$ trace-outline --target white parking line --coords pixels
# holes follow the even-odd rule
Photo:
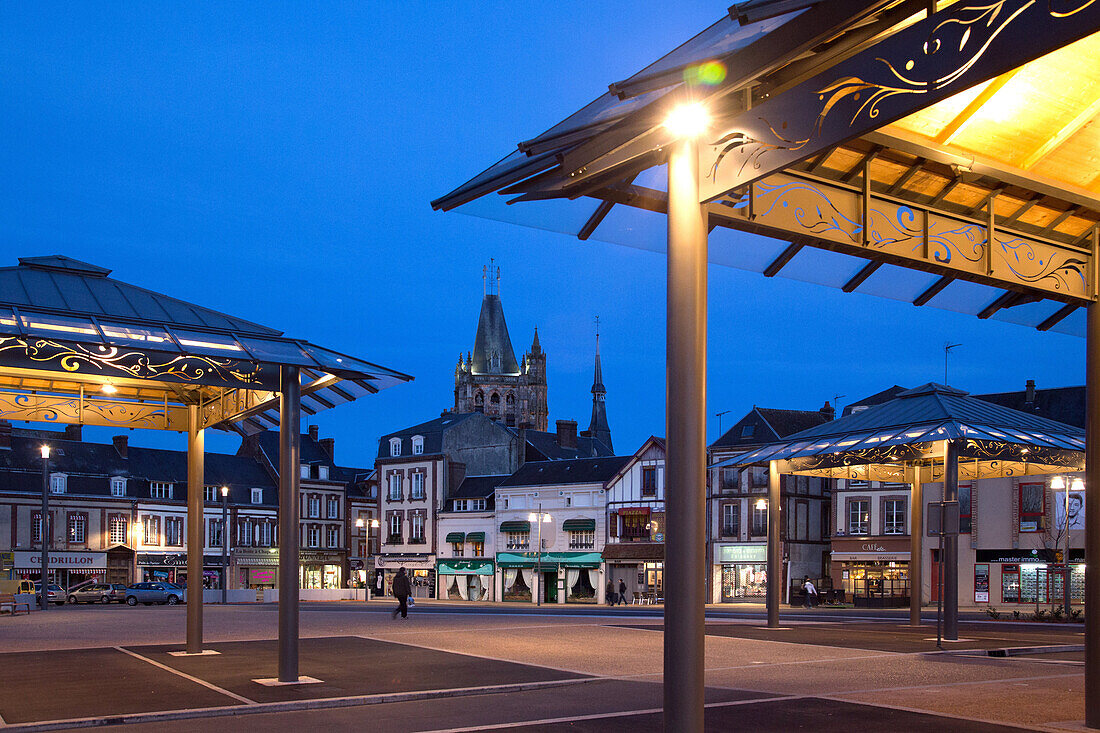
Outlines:
[[[183,672],[139,654],[116,645],[114,649],[193,682],[243,703],[249,705],[256,705],[256,702],[206,681]]]

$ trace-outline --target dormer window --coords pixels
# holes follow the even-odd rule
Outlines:
[[[389,442],[390,442],[390,457],[397,457],[401,455],[401,438],[391,438]]]
[[[329,467],[326,465],[318,465],[318,478],[321,480],[328,480],[329,476]]]
[[[122,477],[112,477],[110,483],[111,495],[115,497],[123,497],[126,493],[126,479]]]
[[[301,464],[300,469],[300,477],[304,479],[310,479],[310,468],[309,464]]]
[[[262,488],[251,488],[251,504],[263,504],[263,492]]]
[[[50,475],[50,487],[51,493],[58,494],[62,494],[66,493],[67,477],[65,474],[59,474],[55,473]]]
[[[418,435],[412,437],[412,453],[415,455],[419,455],[423,454],[424,450],[424,437]]]

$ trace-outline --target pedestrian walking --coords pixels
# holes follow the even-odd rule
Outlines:
[[[612,607],[616,605],[616,593],[614,588],[614,584],[612,580],[608,580],[606,587],[606,597],[605,602],[607,605]]]
[[[803,589],[805,592],[805,603],[807,608],[815,608],[818,604],[818,593],[814,585],[807,576],[804,580]]]
[[[394,578],[392,585],[392,591],[394,596],[398,601],[398,607],[391,613],[394,620],[400,612],[401,618],[407,618],[408,604],[408,600],[411,593],[411,586],[405,568],[401,567]]]
[[[620,578],[618,586],[618,605],[626,605],[626,595],[627,589],[624,581]]]

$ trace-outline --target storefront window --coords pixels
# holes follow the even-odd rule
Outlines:
[[[1002,566],[1001,574],[1002,582],[1002,601],[1006,603],[1016,603],[1020,602],[1020,573],[1018,565],[1012,565],[1006,564]]]
[[[766,564],[723,564],[722,569],[722,595],[723,601],[730,601],[748,598],[761,598],[765,596],[767,580]]]
[[[842,587],[846,594],[856,597],[904,597],[909,595],[909,575],[907,562],[890,561],[886,562],[845,563],[842,568]]]

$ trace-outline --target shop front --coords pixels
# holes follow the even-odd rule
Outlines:
[[[605,561],[606,577],[612,584],[615,593],[619,593],[619,584],[621,580],[626,586],[626,603],[662,602],[664,598],[663,579],[665,548],[663,542],[612,543],[605,546],[603,556]]]
[[[343,588],[343,571],[345,560],[344,552],[301,551],[299,556],[300,568],[300,589],[336,589]]]
[[[414,598],[436,598],[436,562],[434,554],[406,554],[404,555],[375,555],[375,573],[376,579],[373,593],[378,594],[378,577],[382,581],[381,586],[385,595],[391,596],[393,579],[400,568],[405,568],[410,580]]]
[[[909,605],[910,587],[909,569],[910,551],[910,541],[908,537],[900,538],[879,538],[871,540],[864,538],[833,538],[831,558],[831,576],[842,591],[846,602],[851,602],[858,607],[905,607]]]
[[[767,546],[763,543],[747,543],[745,544],[720,544],[715,547],[716,564],[720,570],[720,599],[722,603],[751,601],[759,602],[765,599],[767,584]]]
[[[136,560],[138,575],[141,582],[167,582],[186,587],[187,583],[187,553],[138,553]],[[202,588],[207,589],[220,589],[222,585],[222,555],[203,555],[203,573]]]
[[[498,580],[503,600],[534,602],[538,598],[544,603],[565,603],[596,604],[602,595],[599,590],[603,582],[601,567],[604,559],[599,552],[544,552],[540,553],[497,553]]]
[[[66,589],[88,581],[105,581],[107,573],[107,552],[79,552],[49,551],[48,556],[48,572],[50,579],[61,587]],[[41,579],[41,551],[15,551],[13,563],[16,576],[37,581]]]
[[[974,603],[993,603],[1043,605],[1061,605],[1064,597],[1064,581],[1069,576],[1071,604],[1084,604],[1084,549],[1071,547],[1068,566],[1061,562],[1060,552],[1044,549],[976,550],[974,569]],[[933,550],[933,560],[937,556]]]
[[[470,560],[448,559],[437,561],[438,587],[439,599],[478,601],[493,601],[493,579],[495,572],[494,561],[475,559]]]
[[[232,550],[230,554],[231,570],[231,587],[239,589],[273,589],[277,586],[279,553],[277,548],[262,548],[250,549],[243,548]]]

